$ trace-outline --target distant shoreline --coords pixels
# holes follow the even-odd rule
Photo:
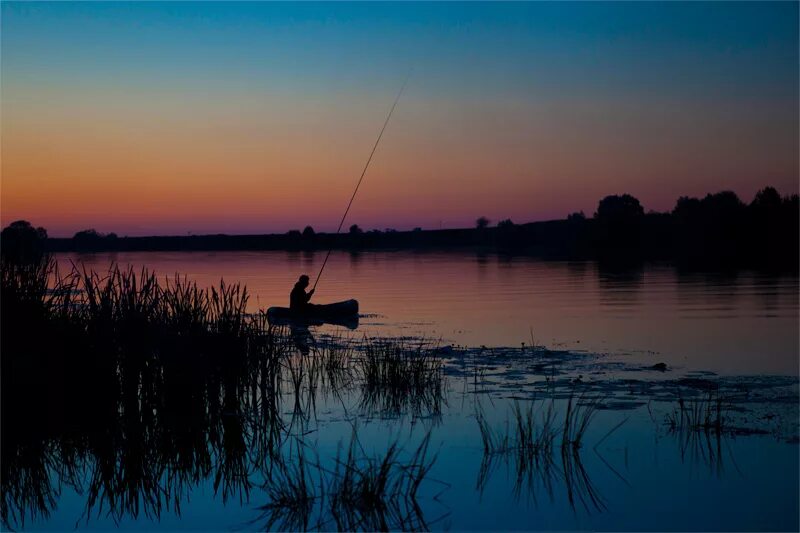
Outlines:
[[[593,219],[543,221],[502,227],[401,231],[375,231],[353,234],[318,233],[304,236],[300,234],[158,236],[113,238],[99,237],[84,243],[68,238],[47,238],[46,249],[53,252],[176,251],[325,251],[329,249],[357,251],[378,250],[467,250],[528,255],[549,259],[594,260],[613,262],[627,262],[645,260],[671,260],[689,265],[716,267],[763,267],[798,271],[798,243],[790,230],[784,235],[759,236],[757,231],[737,232],[730,238],[716,234],[703,236],[701,232],[692,231],[689,240],[673,215],[652,213],[643,216],[639,225],[632,234],[628,226],[623,235],[609,234],[608,227]]]
[[[508,218],[491,227],[489,219],[479,217],[474,228],[398,231],[390,229],[364,231],[354,224],[345,233],[316,233],[311,226],[281,234],[245,235],[212,234],[208,235],[120,237],[113,233],[105,235],[91,229],[78,232],[71,238],[48,238],[46,229],[22,220],[14,222],[2,231],[2,252],[4,256],[34,257],[44,251],[53,252],[273,250],[308,251],[336,249],[353,250],[443,250],[472,249],[480,251],[531,255],[544,258],[600,261],[626,263],[647,260],[671,260],[683,265],[718,268],[758,267],[797,271],[800,264],[800,195],[782,196],[771,186],[758,192],[748,205],[730,191],[723,191],[700,198],[680,197],[669,213],[645,212],[638,199],[627,194],[605,196],[599,203],[595,214],[589,219],[581,212],[572,213],[566,219],[515,224]]]

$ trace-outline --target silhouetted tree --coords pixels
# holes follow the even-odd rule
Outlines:
[[[39,261],[43,256],[45,249],[45,242],[47,239],[47,231],[42,227],[35,228],[27,221],[21,219],[10,224],[0,232],[0,249],[3,259],[18,263],[34,263]]]
[[[313,238],[315,235],[315,231],[310,225],[305,227],[301,235],[305,238]]]
[[[674,226],[674,241],[675,251],[681,256],[692,260],[697,259],[722,263],[728,263],[744,253],[747,247],[746,215],[747,208],[733,191],[723,191],[707,195],[701,200],[680,196],[672,213]]]
[[[776,189],[770,186],[758,191],[750,205],[751,209],[767,212],[777,213],[780,211],[782,203],[782,198]]]
[[[782,204],[782,208],[789,216],[789,221],[793,227],[797,227],[800,204],[800,196],[797,194],[793,194],[790,196],[785,197]]]
[[[505,219],[498,222],[497,227],[501,229],[506,229],[513,228],[515,225],[511,219],[509,218],[510,219]]]
[[[747,232],[750,243],[750,249],[756,251],[761,258],[771,262],[785,258],[797,256],[798,226],[797,210],[793,214],[791,207],[793,201],[791,197],[782,198],[776,189],[772,187],[766,187],[756,193],[755,197],[748,207],[749,216]]]
[[[700,199],[685,196],[681,196],[677,201],[672,213],[676,218],[683,221],[692,219],[698,216],[700,209]]]
[[[93,229],[77,232],[73,238],[74,245],[77,249],[86,251],[113,250],[118,248],[118,237],[116,233],[103,234]]]
[[[350,226],[349,230],[349,234],[352,235],[359,235],[363,233],[363,230],[356,224],[354,224]]]
[[[558,240],[558,246],[568,255],[575,258],[583,258],[591,247],[591,240],[590,225],[586,223],[587,219],[583,211],[568,214],[566,221],[566,225],[561,236]]]
[[[484,229],[488,227],[490,222],[490,220],[484,216],[482,216],[477,219],[476,220],[476,228],[479,229]]]
[[[497,223],[497,232],[495,237],[497,245],[504,249],[512,249],[522,245],[521,238],[521,228],[513,223],[511,219],[504,219]]]
[[[641,252],[641,228],[644,215],[644,210],[638,199],[628,194],[607,196],[599,202],[597,211],[594,216],[597,223],[597,243],[600,247],[599,252],[601,256],[627,256],[636,255]]]
[[[702,207],[705,212],[712,216],[730,218],[736,217],[742,215],[745,207],[743,203],[733,191],[723,191],[713,194],[707,194],[702,201]]]
[[[614,195],[607,196],[599,202],[597,211],[594,216],[597,220],[611,222],[627,222],[636,221],[643,216],[644,210],[638,199],[628,194]]]

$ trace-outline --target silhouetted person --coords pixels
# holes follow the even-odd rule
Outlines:
[[[294,286],[290,294],[290,308],[291,312],[300,313],[306,312],[314,305],[309,303],[309,302],[314,292],[314,288],[306,294],[305,290],[309,284],[309,277],[306,275],[301,275],[298,281]]]

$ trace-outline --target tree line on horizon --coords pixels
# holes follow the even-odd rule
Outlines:
[[[390,228],[365,231],[355,223],[344,234],[318,233],[309,225],[302,230],[291,230],[284,234],[238,236],[216,235],[177,237],[118,237],[115,233],[103,234],[93,229],[79,231],[70,239],[48,239],[46,228],[34,227],[25,220],[13,222],[0,233],[2,255],[35,254],[44,251],[84,251],[168,249],[287,249],[398,247],[476,246],[491,247],[504,251],[527,251],[574,258],[637,257],[658,259],[676,256],[698,258],[714,256],[723,263],[749,257],[797,263],[798,227],[800,220],[800,200],[797,194],[783,196],[773,187],[765,187],[757,192],[750,203],[745,203],[732,191],[722,191],[699,198],[680,196],[671,212],[646,212],[640,201],[630,194],[609,195],[599,201],[597,209],[590,219],[581,211],[572,213],[562,220],[516,224],[509,218],[501,220],[492,228],[490,220],[483,216],[476,219],[474,228],[400,231]]]

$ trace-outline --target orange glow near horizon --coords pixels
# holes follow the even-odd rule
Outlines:
[[[158,5],[3,4],[1,223],[25,219],[59,237],[89,228],[125,235],[282,232],[309,224],[319,231],[334,231],[403,75],[397,68],[413,59],[417,66],[380,145],[347,221],[366,228],[465,227],[481,216],[522,222],[560,218],[580,209],[590,216],[603,196],[630,192],[649,210],[670,210],[678,197],[732,189],[748,202],[757,190],[771,184],[783,194],[798,193],[797,27],[785,23],[784,8],[745,6],[551,6],[462,6],[458,12],[433,6],[421,15],[399,6],[383,6],[400,18],[382,18],[376,6],[319,6],[320,16],[298,7],[187,4],[169,11]],[[562,10],[580,25],[595,11],[615,22],[574,33],[562,17]],[[696,22],[691,31],[676,27],[652,10],[676,10]],[[750,11],[772,24],[765,27]],[[745,37],[739,26],[752,24]]]
[[[280,232],[310,224],[323,231],[334,229],[371,144],[385,106],[373,100],[359,109],[353,99],[316,106],[289,99],[275,99],[273,106],[259,110],[255,102],[239,102],[226,116],[196,112],[174,100],[151,108],[143,100],[140,107],[116,109],[112,103],[83,107],[66,102],[43,109],[22,105],[8,109],[3,119],[2,224],[23,218],[51,229],[53,236],[65,236],[89,227],[131,235],[155,234]],[[769,113],[769,105],[751,115],[752,128],[763,131],[739,151],[740,133],[719,127],[710,138],[707,127],[692,133],[689,112],[653,118],[652,125],[632,120],[635,110],[622,107],[589,118],[566,104],[543,112],[524,102],[502,106],[485,103],[479,109],[417,100],[403,101],[379,148],[348,221],[366,227],[463,226],[481,215],[525,221],[562,217],[579,209],[591,214],[598,199],[607,194],[629,192],[639,197],[647,209],[669,210],[678,196],[733,188],[747,201],[762,186],[775,184],[784,194],[794,192],[796,162],[786,157],[793,152],[759,120],[759,113]],[[658,142],[642,133],[659,128]]]

